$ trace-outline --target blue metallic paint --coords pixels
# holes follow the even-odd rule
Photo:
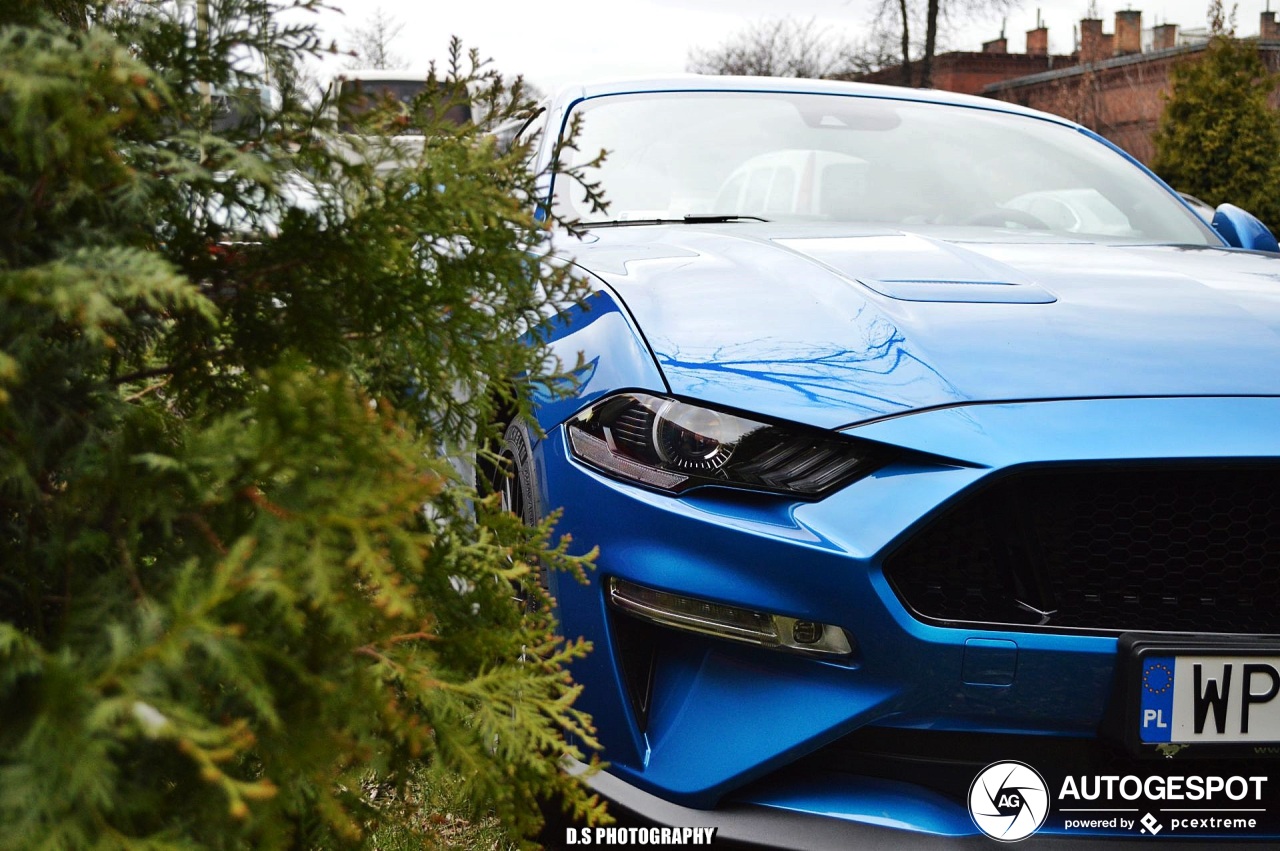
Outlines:
[[[574,668],[615,776],[671,802],[703,808],[730,801],[951,836],[973,835],[973,824],[955,803],[916,786],[842,776],[778,785],[769,773],[863,725],[957,731],[1018,732],[1047,736],[1094,735],[1111,692],[1117,643],[1112,636],[945,628],[918,621],[901,604],[880,569],[892,549],[968,489],[1023,465],[1087,462],[1280,457],[1274,424],[1280,421],[1280,258],[1226,249],[1109,245],[962,229],[737,224],[604,229],[562,246],[598,285],[587,310],[573,309],[550,327],[555,349],[565,363],[584,357],[584,381],[566,397],[548,398],[537,414],[548,435],[534,446],[543,505],[564,508],[559,528],[585,547],[603,543],[598,569],[585,587],[559,575],[550,578],[566,636],[592,636],[598,649]],[[916,452],[814,504],[704,489],[676,498],[620,483],[576,463],[568,453],[562,423],[595,399],[621,389],[643,389],[826,428]],[[611,575],[666,590],[844,627],[858,644],[852,660],[839,665],[682,634],[658,659],[648,726],[642,731],[628,698],[601,585]],[[551,110],[551,127],[562,127],[574,102],[627,89],[605,86],[570,91]],[[950,102],[1055,120],[1011,106],[898,89],[894,97]],[[1013,653],[1012,675],[969,674],[989,663],[974,648]],[[828,90],[825,83],[795,82],[796,90]]]
[[[1280,385],[1280,359],[1272,357],[1280,327],[1280,256],[1217,249],[1103,245],[1066,240],[994,242],[970,229],[920,229],[918,233],[814,226],[806,229],[741,224],[602,229],[596,242],[575,248],[577,262],[592,269],[615,292],[645,331],[667,381],[675,394],[829,428],[919,409],[974,401],[1131,396],[1268,394]],[[876,282],[889,279],[938,282],[969,281],[1015,284],[1052,295],[1052,303],[945,301],[907,301],[878,293]],[[592,263],[594,252],[605,252],[609,262],[598,270]],[[633,246],[638,259],[621,264],[617,256]]]
[[[658,393],[668,392],[668,388],[651,355],[630,319],[606,290],[596,290],[583,304],[570,307],[549,321],[542,331],[552,353],[566,369],[581,362],[581,367],[573,371],[575,380],[535,388],[536,414],[539,424],[545,431],[565,420],[578,410],[608,393],[621,388],[649,390]]]
[[[540,447],[546,458],[550,502],[566,508],[561,528],[581,541],[609,538],[591,587],[559,583],[556,589],[567,634],[607,634],[597,586],[604,576],[616,575],[662,588],[844,626],[859,642],[856,666],[849,667],[732,647],[694,637],[683,642],[688,657],[662,659],[647,743],[648,763],[629,753],[605,752],[615,770],[645,789],[658,790],[680,803],[708,806],[730,789],[866,722],[976,730],[988,725],[1054,734],[1092,730],[1110,678],[1114,639],[1082,636],[1067,643],[1073,652],[1064,658],[1062,636],[980,633],[1016,642],[1020,648],[1017,708],[1012,711],[987,688],[963,686],[959,677],[967,631],[927,627],[905,612],[881,576],[875,559],[905,526],[984,474],[977,468],[937,467],[939,491],[919,496],[921,472],[885,471],[818,503],[796,505],[783,515],[762,519],[754,504],[734,513],[734,497],[704,495],[676,499],[619,485],[567,460],[561,435],[553,434]],[[582,700],[601,722],[606,740],[635,740],[636,730],[616,730],[620,714],[631,720],[621,694],[587,690]],[[725,739],[725,746],[707,754],[708,737]],[[696,676],[673,676],[668,667],[696,669]],[[897,515],[869,511],[868,505],[894,506]],[[910,682],[901,677],[902,670],[914,671]],[[669,675],[674,695],[664,692]],[[862,515],[867,524],[848,522]],[[608,680],[622,682],[615,670]]]
[[[1280,397],[1152,398],[1065,400],[1035,403],[1009,403],[957,406],[899,417],[848,429],[848,433],[917,450],[940,451],[973,464],[996,468],[1021,464],[1135,459],[1168,460],[1177,459],[1268,458],[1277,454],[1277,426],[1280,422]]]
[[[561,577],[555,587],[567,635],[610,635],[599,587],[605,576],[616,575],[656,587],[843,626],[859,642],[854,665],[845,666],[741,648],[694,636],[681,639],[680,652],[660,660],[649,730],[638,731],[613,654],[596,652],[574,675],[596,686],[585,691],[581,704],[595,715],[614,774],[679,804],[710,807],[731,791],[864,724],[939,730],[1022,732],[1043,735],[1092,735],[1111,689],[1115,658],[1114,637],[940,628],[921,623],[905,611],[879,569],[896,542],[962,491],[1015,465],[1085,459],[1164,460],[1174,457],[1256,457],[1276,448],[1265,424],[1280,421],[1280,398],[1099,400],[970,406],[884,420],[851,431],[883,442],[919,446],[975,464],[902,465],[887,468],[817,503],[784,504],[707,491],[676,499],[614,482],[569,460],[560,429],[540,443],[549,504],[565,507],[560,529],[581,541],[608,540],[590,585],[582,587]],[[976,638],[1009,642],[1018,649],[1016,680],[1008,687],[966,684],[961,676],[966,642]]]
[[[1216,209],[1211,225],[1229,245],[1240,248],[1274,253],[1280,251],[1280,246],[1275,237],[1265,225],[1253,215],[1232,204],[1222,204]]]

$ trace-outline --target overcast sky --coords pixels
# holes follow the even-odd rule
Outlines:
[[[377,8],[406,26],[393,48],[419,68],[445,56],[450,35],[460,36],[468,47],[475,46],[505,74],[519,73],[549,92],[569,83],[620,76],[669,74],[684,71],[690,48],[716,46],[755,21],[785,16],[810,20],[855,38],[864,30],[879,0],[539,0],[332,0],[345,14],[325,13],[319,18],[327,35],[342,40],[350,28],[366,21]],[[1149,6],[1098,0],[1097,7],[1107,32],[1113,31],[1115,10],[1133,8],[1143,11],[1143,28],[1167,22],[1198,28],[1205,25],[1208,0],[1169,0]],[[1051,51],[1070,54],[1073,46],[1073,26],[1088,12],[1088,0],[1042,0],[1038,8],[1049,30]],[[987,17],[948,26],[947,47],[958,50],[979,50],[982,42],[999,36],[1002,16]],[[1011,52],[1025,50],[1025,31],[1036,26],[1036,0],[1028,0],[1008,13],[1005,25]],[[1239,5],[1238,33],[1256,35],[1265,0],[1246,0]]]

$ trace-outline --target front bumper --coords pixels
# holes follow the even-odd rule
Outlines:
[[[613,481],[575,463],[567,454],[563,431],[556,428],[535,448],[543,504],[565,510],[558,530],[602,551],[589,586],[552,576],[564,635],[592,637],[597,649],[573,671],[586,688],[579,704],[595,717],[612,779],[674,806],[703,810],[732,803],[949,836],[975,833],[961,801],[953,793],[845,768],[808,785],[785,772],[860,730],[898,730],[1070,740],[1096,740],[1112,701],[1118,651],[1116,635],[935,625],[912,616],[895,593],[883,571],[885,558],[957,497],[991,478],[1021,467],[1087,463],[1278,459],[1280,444],[1270,425],[1280,420],[1280,399],[1149,399],[1053,402],[952,408],[874,423],[850,433],[948,460],[915,460],[888,466],[815,504],[705,490],[676,499]],[[818,661],[658,628],[636,638],[609,610],[600,589],[609,575],[668,591],[842,627],[857,641],[853,656],[843,663]]]
[[[967,816],[948,801],[934,799],[907,785],[889,782],[856,783],[831,790],[842,802],[836,810],[823,812],[811,802],[796,809],[785,800],[766,804],[729,802],[713,810],[690,808],[664,800],[606,772],[584,778],[588,786],[610,801],[614,815],[628,814],[645,822],[695,828],[714,828],[716,842],[800,851],[846,851],[851,848],[869,851],[957,851],[993,847],[993,841],[974,832],[971,823],[964,833]],[[1077,839],[1045,832],[1017,843],[1019,849],[1064,849],[1081,847]],[[1088,836],[1089,847],[1121,845],[1133,848],[1133,836],[1100,837]],[[1190,841],[1178,842],[1179,851],[1208,851],[1222,847],[1219,841]],[[570,763],[572,773],[584,773],[586,767],[580,763]],[[928,822],[912,821],[909,826],[899,817],[918,818],[924,814]],[[922,833],[922,823],[936,829]],[[848,807],[854,800],[866,806]]]

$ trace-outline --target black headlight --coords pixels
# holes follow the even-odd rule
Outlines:
[[[884,451],[872,444],[805,426],[771,424],[669,398],[634,392],[607,397],[579,413],[568,425],[569,445],[576,458],[612,475],[675,494],[701,485],[718,485],[816,499],[877,468],[887,460]]]

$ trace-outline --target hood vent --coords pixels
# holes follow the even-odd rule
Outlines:
[[[1000,282],[965,280],[871,280],[859,278],[859,283],[880,294],[897,300],[923,302],[1034,304],[1046,304],[1056,302],[1056,298],[1040,286],[1030,283]]]

